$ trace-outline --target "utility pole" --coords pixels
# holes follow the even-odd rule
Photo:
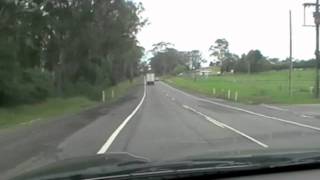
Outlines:
[[[314,14],[315,21],[316,27],[316,49],[315,53],[316,57],[316,75],[315,92],[315,97],[318,98],[319,98],[319,60],[320,62],[319,55],[319,26],[320,22],[319,7],[319,0],[316,0],[315,10],[316,8],[316,10]]]
[[[315,85],[314,90],[315,88],[315,97],[318,98],[319,98],[319,66],[320,62],[319,45],[319,29],[320,21],[319,4],[319,0],[316,0],[316,3],[305,3],[303,4],[305,8],[314,6],[315,7],[315,11],[313,15],[314,19],[314,21],[316,29],[316,48],[315,52],[316,62],[316,72]],[[305,26],[307,26],[306,24]]]
[[[289,64],[290,62],[289,67],[289,95],[292,96],[292,71],[293,67],[292,58],[292,20],[291,9],[289,12],[289,21],[290,37],[290,49]]]

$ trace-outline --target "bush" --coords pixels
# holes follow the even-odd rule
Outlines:
[[[0,97],[0,105],[14,105],[26,103],[32,103],[41,101],[52,95],[53,89],[53,82],[50,74],[46,72],[42,72],[38,69],[28,69],[18,73],[17,73],[15,77],[8,78],[5,82],[1,84]]]
[[[178,75],[179,74],[187,71],[187,67],[182,65],[177,65],[179,66],[175,67],[174,72],[173,70],[174,75]]]
[[[99,85],[93,85],[91,84],[87,81],[82,78],[81,78],[76,82],[71,82],[67,84],[65,89],[65,93],[64,95],[68,97],[84,96],[87,97],[92,100],[98,100],[100,99],[102,90],[106,89],[105,88],[103,85],[97,86]]]

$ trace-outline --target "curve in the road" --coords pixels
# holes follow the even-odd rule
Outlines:
[[[112,134],[103,145],[97,153],[98,154],[104,154],[109,148],[121,131],[126,125],[130,120],[137,112],[140,108],[144,101],[146,96],[146,84],[144,79],[144,92],[142,97],[139,103],[136,107],[127,117],[120,125]]]

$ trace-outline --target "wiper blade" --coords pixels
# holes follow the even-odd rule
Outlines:
[[[97,157],[97,159],[94,158],[91,165],[89,160],[84,161],[88,166],[79,165],[82,169],[76,168],[73,162],[64,164],[75,168],[70,169],[58,168],[60,166],[52,166],[51,169],[60,170],[64,170],[54,176],[45,173],[49,171],[42,171],[39,175],[50,175],[44,177],[55,177],[53,179],[60,177],[64,179],[72,179],[76,176],[76,179],[88,179],[92,178],[97,179],[96,177],[103,177],[105,179],[115,179],[120,178],[124,179],[129,178],[135,178],[167,176],[193,176],[194,173],[200,174],[208,174],[212,175],[219,174],[233,174],[233,172],[254,171],[273,169],[310,164],[320,163],[320,158],[319,153],[314,153],[311,152],[307,153],[283,154],[272,154],[261,156],[243,156],[209,159],[211,158],[205,158],[191,159],[179,161],[163,162],[151,163],[140,158],[118,158],[114,156],[106,158]],[[42,178],[46,180],[51,178]]]
[[[136,179],[157,178],[161,177],[161,179],[173,179],[179,177],[179,178],[186,177],[190,178],[191,177],[196,177],[207,174],[210,175],[219,174],[228,172],[246,170],[256,169],[260,168],[255,166],[246,164],[228,165],[220,162],[218,163],[213,163],[208,166],[203,164],[203,166],[195,165],[191,166],[190,162],[186,164],[181,163],[180,165],[178,164],[174,165],[154,166],[147,168],[138,168],[130,172],[124,173],[122,172],[118,174],[105,174],[102,176],[97,177],[99,178],[94,178],[94,180],[111,179]]]

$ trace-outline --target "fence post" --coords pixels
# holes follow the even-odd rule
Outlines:
[[[227,98],[230,99],[231,95],[231,90],[229,88]]]

